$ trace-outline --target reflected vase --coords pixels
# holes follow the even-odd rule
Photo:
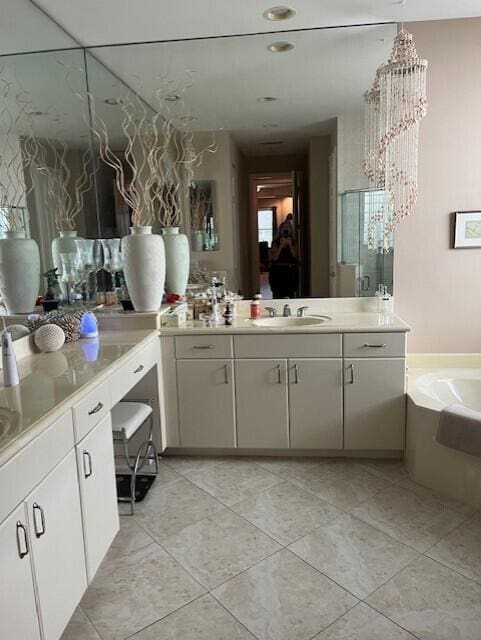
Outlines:
[[[173,294],[184,295],[186,291],[189,276],[190,262],[190,251],[188,239],[186,235],[179,232],[179,228],[175,227],[168,227],[161,230],[165,245],[166,267],[166,281],[165,286],[167,294]]]
[[[131,230],[131,234],[122,238],[121,246],[124,274],[127,286],[135,311],[140,312],[156,312],[160,308],[164,291],[166,268],[166,261],[163,238],[159,235],[152,233],[152,226],[133,226]]]
[[[59,275],[63,273],[61,254],[70,254],[79,252],[80,248],[80,242],[84,239],[78,238],[78,230],[61,230],[59,233],[59,237],[53,238],[51,247],[53,266],[56,268]],[[63,298],[65,298],[67,293],[67,288],[64,282],[60,281],[60,287]]]
[[[8,314],[30,314],[34,309],[39,290],[40,278],[40,255],[38,246],[34,239],[26,238],[24,232],[16,231],[7,231],[4,238],[0,240],[0,293]]]

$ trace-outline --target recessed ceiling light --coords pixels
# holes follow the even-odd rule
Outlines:
[[[259,145],[267,146],[271,146],[280,145],[284,143],[284,141],[280,140],[276,140],[272,141],[265,141],[259,142]]]
[[[270,44],[267,48],[269,52],[276,53],[281,53],[291,51],[295,46],[294,44],[289,42],[283,41],[278,41],[280,42],[275,42]]]
[[[278,98],[277,97],[269,96],[260,96],[262,97],[258,97],[257,100],[259,102],[273,102],[278,100]]]
[[[268,9],[263,13],[263,17],[271,21],[280,21],[289,19],[293,18],[296,14],[296,10],[294,8],[283,6],[276,6]]]
[[[122,98],[118,97],[116,98],[110,98],[104,99],[104,103],[110,106],[120,106],[124,104],[125,104],[125,102]]]
[[[274,123],[267,123],[262,125],[262,128],[270,129],[274,128],[278,128],[279,126],[278,124]]]
[[[170,102],[174,102],[180,100],[180,96],[176,94],[169,94],[163,97],[164,100]]]

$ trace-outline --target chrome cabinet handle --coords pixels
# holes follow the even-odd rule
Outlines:
[[[89,478],[92,475],[93,471],[92,459],[91,455],[88,451],[84,449],[83,452],[83,459],[84,475],[85,479]]]
[[[300,380],[299,375],[299,368],[297,364],[295,364],[294,367],[294,372],[295,376],[294,381],[295,384],[299,384]]]
[[[29,551],[27,532],[25,525],[19,521],[16,524],[16,532],[17,546],[18,554],[21,560],[28,555]],[[23,544],[22,548],[22,541],[20,538],[20,532],[22,532]]]
[[[46,531],[45,517],[44,512],[42,508],[38,503],[34,503],[32,508],[33,514],[34,531],[37,539],[44,535]],[[40,512],[40,517],[41,529],[38,528],[37,524],[36,511]]]
[[[98,402],[98,404],[92,409],[88,411],[88,416],[93,415],[99,412],[103,407],[104,406],[102,402]]]
[[[277,368],[278,378],[278,384],[282,384],[282,377],[281,366],[279,363],[276,368]]]
[[[366,343],[362,346],[364,346],[364,348],[385,348],[387,345],[385,343],[373,344]]]
[[[350,372],[350,379],[348,383],[349,384],[353,385],[355,381],[354,372],[354,368],[353,364],[347,365]]]
[[[135,374],[139,373],[144,370],[144,365],[139,365],[134,371],[133,373]]]
[[[225,384],[229,384],[228,367],[228,366],[226,363],[224,366],[224,382]]]
[[[194,344],[193,349],[198,350],[207,350],[216,348],[213,346],[215,345],[195,345]]]

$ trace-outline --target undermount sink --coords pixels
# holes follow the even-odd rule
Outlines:
[[[282,328],[288,328],[314,326],[320,325],[331,319],[329,316],[307,316],[301,317],[292,316],[288,317],[271,317],[254,320],[251,322],[255,326],[261,327]]]

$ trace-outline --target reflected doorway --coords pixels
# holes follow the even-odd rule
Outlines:
[[[268,174],[256,174],[250,176],[252,234],[252,263],[253,291],[261,293],[264,299],[281,298],[294,298],[300,296],[301,268],[300,259],[301,231],[298,188],[295,172]]]

